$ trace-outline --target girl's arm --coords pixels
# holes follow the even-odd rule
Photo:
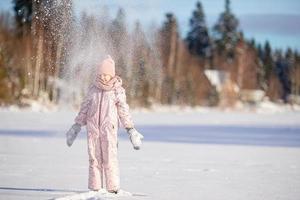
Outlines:
[[[87,114],[92,98],[92,96],[91,91],[92,87],[90,87],[87,94],[83,100],[82,104],[81,102],[80,110],[76,117],[74,121],[76,121],[74,122],[80,125],[83,126],[87,124]]]
[[[80,106],[80,110],[75,119],[75,124],[73,124],[71,128],[67,131],[66,136],[66,141],[68,146],[70,147],[73,143],[81,129],[81,126],[83,126],[87,124],[87,114],[91,101],[92,97],[91,92],[91,86],[88,90],[88,92]]]
[[[132,118],[129,111],[129,107],[126,101],[126,97],[125,90],[123,87],[120,87],[116,89],[117,104],[116,102],[118,114],[121,121],[121,122],[126,129],[129,136],[131,142],[135,150],[139,150],[141,146],[142,142],[141,140],[144,138],[142,134],[137,131],[134,127],[134,122],[133,124]]]
[[[126,97],[125,90],[123,87],[118,87],[116,90],[116,95],[117,101],[116,103],[118,115],[120,119],[121,122],[126,129],[129,129],[134,127],[134,124],[131,115],[129,111],[129,107],[126,101]]]

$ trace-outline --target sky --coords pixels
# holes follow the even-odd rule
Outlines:
[[[240,21],[240,30],[243,30],[245,37],[249,39],[254,38],[258,42],[263,44],[268,39],[274,48],[280,48],[284,49],[288,47],[295,49],[300,50],[300,0],[253,0],[249,1],[243,0],[231,0],[231,5],[232,11]],[[196,0],[153,0],[149,1],[133,0],[73,0],[76,13],[83,11],[97,15],[104,6],[109,9],[109,13],[113,18],[120,7],[124,8],[126,13],[126,20],[131,27],[137,19],[146,28],[154,24],[159,26],[163,23],[166,13],[170,12],[174,13],[178,21],[181,35],[184,37],[189,29],[188,25],[191,14],[195,7]],[[210,29],[216,22],[220,13],[224,10],[224,0],[201,0],[206,17],[207,23]],[[0,0],[0,10],[12,10],[12,4],[10,0]]]

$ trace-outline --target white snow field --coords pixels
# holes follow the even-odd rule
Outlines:
[[[87,191],[88,163],[87,147],[85,131],[81,132],[80,136],[70,149],[65,142],[65,133],[71,124],[76,113],[70,111],[48,112],[39,112],[3,109],[0,112],[0,199],[6,200],[33,199],[52,199],[59,198],[67,200],[74,199],[119,199],[206,200],[295,200],[300,199],[300,112],[274,112],[268,113],[234,112],[223,112],[211,109],[185,111],[133,112],[133,116],[138,130],[144,134],[145,140],[141,150],[134,151],[124,131],[120,130],[119,151],[119,158],[121,174],[121,185],[123,190],[132,192],[135,196],[93,196],[84,195]]]

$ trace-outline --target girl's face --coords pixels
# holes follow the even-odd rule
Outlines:
[[[111,75],[106,74],[102,74],[101,73],[100,78],[104,83],[106,83],[112,79]]]

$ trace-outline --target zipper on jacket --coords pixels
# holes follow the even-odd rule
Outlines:
[[[102,108],[101,110],[102,104],[103,95],[104,91],[102,90],[101,98],[100,102],[99,111],[99,117],[98,121],[99,119],[98,124],[100,130],[101,124],[101,112]]]
[[[99,138],[98,138],[100,141],[99,140],[100,145],[101,159],[101,187],[104,187],[104,172],[105,174],[104,170],[103,157],[102,145],[101,142],[100,138],[101,136],[100,137],[101,129],[101,112],[103,95],[104,91],[102,90],[100,103],[99,108],[99,119],[98,126],[99,134]]]

